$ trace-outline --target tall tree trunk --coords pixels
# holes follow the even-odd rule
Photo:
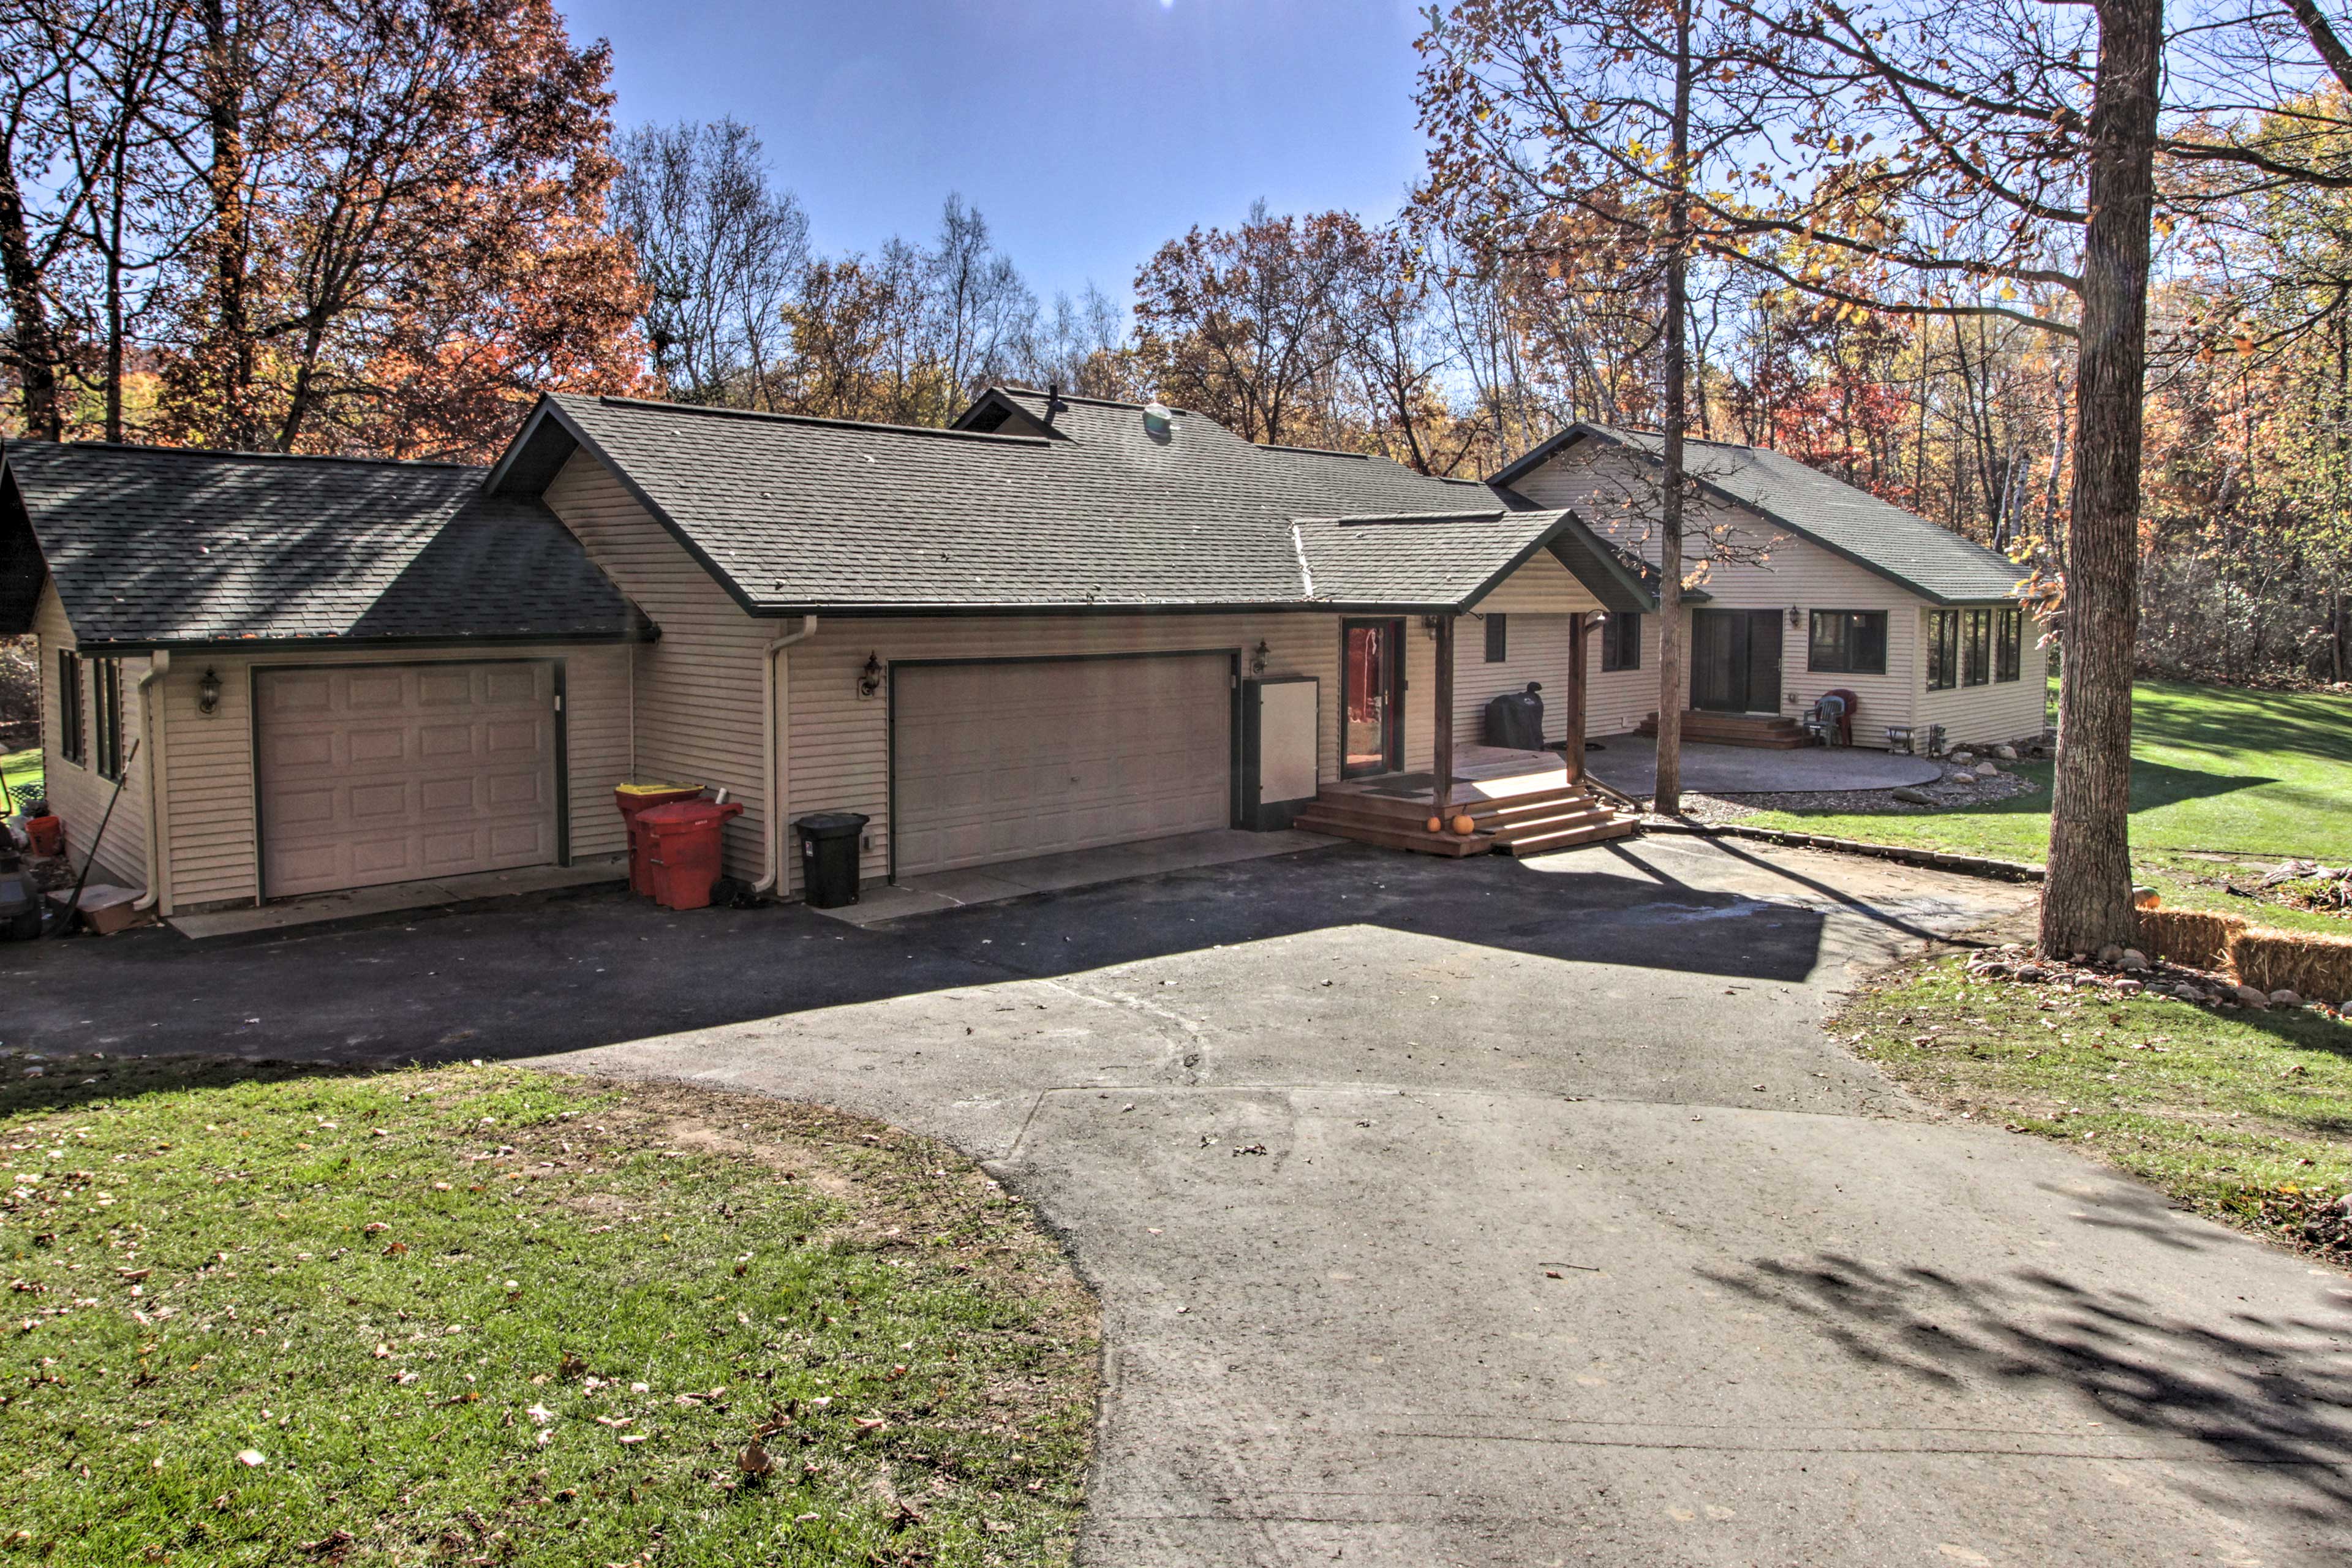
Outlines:
[[[201,12],[205,54],[202,77],[211,151],[206,174],[213,231],[209,256],[213,341],[209,347],[217,397],[214,441],[235,449],[252,449],[257,432],[252,405],[256,363],[249,317],[249,239],[245,196],[247,155],[243,110],[248,68],[239,19],[231,16],[226,0],[205,0]]]
[[[2100,48],[2092,115],[2074,479],[2069,522],[2057,769],[2040,936],[2043,953],[2095,952],[2106,943],[2129,943],[2135,935],[2128,837],[2133,666],[2137,626],[2137,542],[2143,416],[2146,321],[2163,0],[2099,0]]]
[[[20,404],[27,434],[32,438],[55,441],[63,438],[57,334],[49,321],[14,161],[7,150],[0,150],[0,262],[13,328],[6,355],[17,372]]]
[[[128,124],[116,148],[111,176],[108,238],[104,258],[107,328],[104,376],[104,439],[120,443],[124,438],[123,394],[125,315],[123,299],[123,255],[126,195]]]
[[[1680,814],[1680,720],[1683,708],[1681,589],[1685,518],[1684,436],[1686,422],[1689,132],[1692,90],[1691,0],[1677,0],[1675,12],[1676,58],[1670,156],[1673,184],[1669,196],[1664,308],[1665,321],[1662,515],[1659,565],[1660,689],[1654,811],[1664,816]]]

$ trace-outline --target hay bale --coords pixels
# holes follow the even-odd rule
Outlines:
[[[2230,957],[2242,982],[2268,993],[2288,990],[2306,998],[2322,999],[2333,1005],[2352,997],[2352,938],[2260,929],[2242,931],[2231,942]]]
[[[2189,967],[2211,971],[2227,971],[2231,939],[2247,929],[2247,922],[2237,916],[2210,911],[2158,908],[2138,910],[2137,918],[2141,950],[2154,957]]]

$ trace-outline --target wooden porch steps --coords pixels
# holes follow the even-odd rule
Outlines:
[[[1296,822],[1298,827],[1387,847],[1455,858],[1490,852],[1524,856],[1633,834],[1637,819],[1612,808],[1577,784],[1457,802],[1454,813],[1471,816],[1475,828],[1469,836],[1427,830],[1430,801],[1326,789]]]
[[[1681,737],[1688,741],[1765,749],[1801,749],[1810,742],[1798,721],[1785,716],[1741,715],[1692,710],[1684,711],[1681,721]],[[1637,726],[1636,732],[1647,737],[1657,734],[1657,712],[1652,711]]]

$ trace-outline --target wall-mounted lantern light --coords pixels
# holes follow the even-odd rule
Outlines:
[[[1268,644],[1263,638],[1252,651],[1249,668],[1253,676],[1263,676],[1268,668],[1270,650]]]
[[[199,679],[196,689],[197,702],[200,713],[209,715],[215,711],[222,695],[222,684],[215,669],[207,668]]]
[[[1791,605],[1788,612],[1788,623],[1790,627],[1793,629],[1799,627],[1801,623],[1801,606]]]
[[[882,684],[884,672],[877,655],[870,653],[860,673],[857,687],[860,699],[872,699],[878,691]]]

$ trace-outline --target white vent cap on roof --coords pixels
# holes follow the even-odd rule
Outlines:
[[[1145,405],[1143,411],[1143,423],[1148,433],[1156,436],[1163,436],[1171,431],[1172,421],[1172,410],[1155,400]]]

